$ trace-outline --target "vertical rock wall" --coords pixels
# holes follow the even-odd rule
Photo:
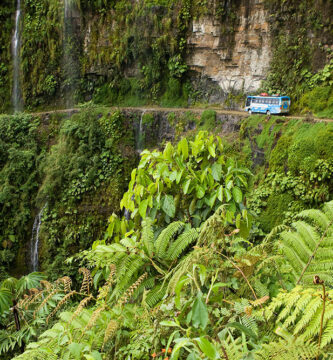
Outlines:
[[[260,0],[245,0],[241,1],[236,13],[237,21],[231,39],[227,37],[223,34],[223,19],[220,19],[214,14],[217,0],[212,2],[213,14],[199,18],[193,21],[192,26],[192,32],[188,39],[188,43],[190,50],[187,62],[191,69],[217,82],[224,92],[237,91],[250,92],[258,89],[268,70],[271,57],[271,45],[267,11],[264,7],[264,1]]]

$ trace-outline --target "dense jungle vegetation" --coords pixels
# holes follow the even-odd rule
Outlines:
[[[22,18],[14,30],[17,1],[3,0],[0,6],[0,317],[0,359],[29,360],[119,360],[323,360],[333,357],[333,121],[314,121],[313,116],[333,119],[333,2],[310,0],[265,0],[261,1],[223,0],[24,0],[20,1]],[[219,87],[208,79],[198,77],[186,62],[191,50],[188,39],[193,21],[211,17],[220,27],[220,45],[233,51],[236,30],[242,22],[238,9],[262,5],[267,12],[272,44],[270,68],[259,92],[290,94],[293,114],[307,114],[302,119],[256,115],[244,118],[215,112],[208,99]],[[11,94],[14,87],[12,37],[16,30],[20,31],[19,74],[24,112],[13,112]],[[221,108],[236,109],[244,104],[245,92],[231,91],[223,94]],[[164,106],[163,111],[145,109],[145,105]],[[172,107],[190,107],[180,111]],[[32,258],[37,250],[37,264]]]
[[[41,229],[42,237],[41,264],[43,272],[34,272],[19,278],[3,277],[0,290],[1,320],[0,349],[3,359],[254,359],[329,359],[333,350],[331,292],[333,270],[331,261],[333,216],[332,187],[333,161],[332,124],[256,116],[244,119],[238,132],[227,136],[215,136],[221,129],[214,111],[208,110],[200,116],[188,112],[180,116],[170,112],[167,121],[176,125],[173,143],[167,142],[158,149],[144,150],[136,168],[133,133],[126,132],[129,118],[117,111],[110,113],[107,109],[89,105],[76,114],[60,120],[58,115],[43,122],[27,115],[3,116],[3,129],[13,145],[3,142],[2,199],[12,198],[12,213],[4,210],[2,227],[12,232],[12,236],[4,236],[2,255],[4,270],[19,247],[19,231],[27,231],[27,213],[31,207],[48,202]],[[101,206],[101,200],[110,202],[108,227],[94,207]],[[155,125],[153,115],[145,114],[144,131],[150,133]],[[21,165],[12,159],[26,155],[31,167]],[[9,192],[15,188],[14,180],[23,183],[19,194]],[[88,215],[80,212],[89,203]],[[132,152],[133,162],[124,159]],[[100,229],[96,236],[92,235],[93,229]],[[188,130],[188,123],[196,125]]]

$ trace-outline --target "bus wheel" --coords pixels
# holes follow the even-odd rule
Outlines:
[[[271,114],[272,113],[268,110],[267,109],[266,113],[269,117]]]
[[[248,111],[249,115],[253,114],[252,113],[252,110],[250,108]]]

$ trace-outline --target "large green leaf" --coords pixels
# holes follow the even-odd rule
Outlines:
[[[223,199],[223,187],[221,184],[218,188],[217,193],[217,197],[222,203]]]
[[[191,183],[191,179],[188,179],[183,185],[183,190],[184,194],[187,194],[189,187]]]
[[[214,158],[216,157],[215,146],[215,144],[212,144],[208,145],[208,150],[211,156]]]
[[[162,210],[171,218],[173,218],[175,215],[175,204],[173,196],[169,195],[165,195],[164,200],[162,206]]]
[[[230,201],[232,197],[231,193],[229,189],[225,188],[224,191],[225,197],[227,202],[228,202]]]
[[[171,161],[173,155],[174,149],[171,143],[169,141],[166,145],[165,149],[164,150],[163,155],[164,159]]]
[[[257,335],[249,328],[237,322],[234,322],[226,324],[226,327],[229,327],[234,328],[242,332],[246,335],[255,340],[257,340]]]
[[[232,195],[234,199],[237,203],[241,203],[242,201],[243,195],[241,189],[236,186],[235,185],[232,189]]]
[[[77,343],[70,343],[72,344],[68,345],[68,348],[71,354],[76,359],[80,359],[81,357],[81,353],[83,349],[85,346],[85,344]]]
[[[148,204],[148,199],[146,199],[142,201],[141,202],[139,206],[139,212],[142,218],[144,219],[146,217],[146,213]]]
[[[221,359],[218,351],[216,348],[209,340],[202,336],[203,337],[197,338],[196,339],[196,340],[201,351],[211,360]]]
[[[205,190],[203,186],[199,185],[197,185],[196,188],[196,194],[198,199],[204,198],[203,197],[205,194]]]
[[[45,279],[46,277],[45,275],[39,272],[34,272],[27,275],[21,277],[18,282],[16,287],[18,295],[22,294],[27,290],[32,288],[36,288],[40,285],[40,281]]]
[[[204,330],[208,323],[208,311],[206,305],[202,300],[202,294],[200,293],[199,292],[194,302],[192,309],[192,322],[193,326],[197,328],[200,327]]]
[[[220,181],[222,174],[222,165],[217,163],[214,163],[212,167],[212,175],[214,179],[214,180],[219,181]]]
[[[184,160],[186,160],[188,157],[188,143],[186,138],[183,138],[178,144],[178,151],[181,152],[182,155]]]
[[[12,303],[12,296],[11,292],[7,289],[6,288],[2,288],[1,290],[0,288],[0,313],[1,315],[4,311],[8,310]]]

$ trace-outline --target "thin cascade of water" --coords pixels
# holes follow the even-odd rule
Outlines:
[[[39,235],[42,218],[43,213],[46,206],[46,203],[43,207],[35,217],[32,231],[31,246],[31,268],[33,272],[37,271],[38,270],[38,266],[39,252],[38,254],[39,246]]]
[[[22,101],[22,97],[20,79],[20,65],[21,61],[20,56],[21,34],[20,35],[21,13],[21,0],[17,0],[17,7],[15,17],[15,30],[12,39],[12,45],[13,67],[13,81],[12,100],[14,111],[21,111],[23,107]]]
[[[144,142],[144,135],[145,137],[143,126],[143,121],[144,115],[146,112],[146,110],[144,110],[141,115],[139,124],[139,128],[136,135],[136,150],[138,154],[142,154],[141,153],[143,150],[145,145]]]
[[[77,89],[77,82],[80,76],[79,72],[78,57],[78,45],[76,39],[76,29],[78,21],[79,15],[78,9],[75,2],[72,0],[64,0],[64,28],[63,51],[63,60],[64,82],[65,104],[67,108],[72,108],[74,104],[75,93]]]

